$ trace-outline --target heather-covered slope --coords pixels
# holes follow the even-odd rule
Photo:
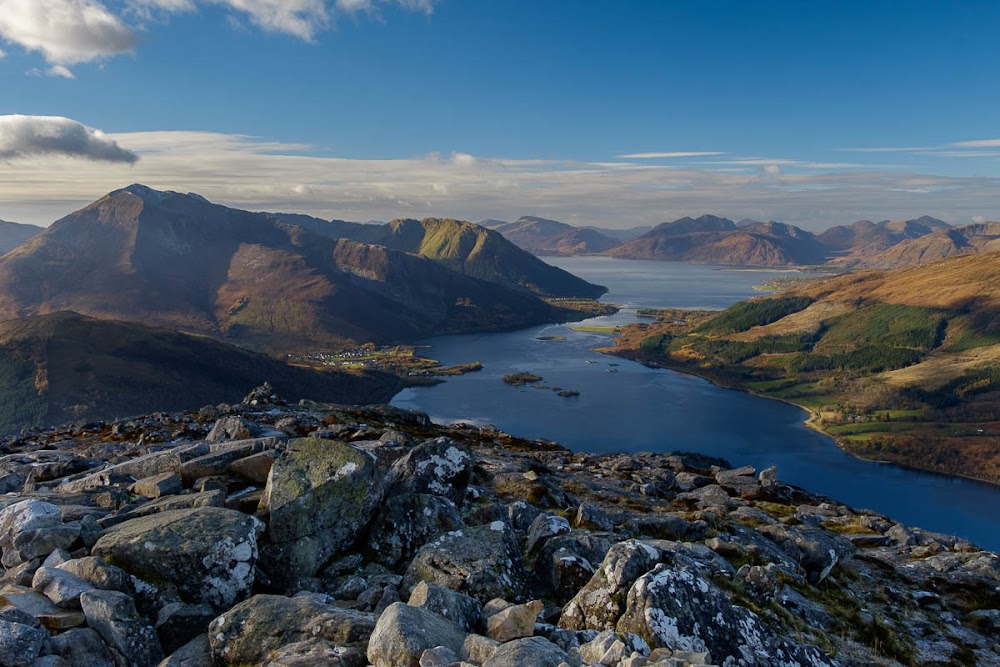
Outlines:
[[[17,223],[0,220],[0,256],[22,244],[43,231],[43,228],[37,226]]]
[[[556,221],[532,216],[524,216],[512,222],[489,221],[488,227],[500,233],[507,239],[523,249],[536,255],[570,256],[600,253],[618,246],[621,242],[592,229],[580,228]]]

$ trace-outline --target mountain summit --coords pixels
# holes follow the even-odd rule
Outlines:
[[[306,225],[292,224],[285,217],[234,209],[212,203],[197,195],[159,191],[137,184],[113,192],[81,210],[59,220],[35,238],[0,259],[0,319],[70,310],[97,318],[137,321],[219,337],[268,351],[281,352],[363,340],[390,342],[441,333],[508,328],[567,318],[565,311],[552,307],[527,291],[529,286],[546,289],[537,273],[518,274],[519,260],[534,271],[536,261],[572,286],[592,294],[604,290],[541,262],[508,243],[494,244],[485,229],[478,228],[488,240],[472,247],[458,243],[456,251],[436,259],[336,236],[334,223],[299,216]],[[493,264],[506,273],[492,282],[450,268],[460,261],[464,266]],[[476,232],[469,223],[426,224],[445,247],[453,229]],[[388,225],[394,232],[414,225]],[[515,290],[499,278],[524,286]]]

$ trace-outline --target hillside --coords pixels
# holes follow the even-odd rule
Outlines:
[[[338,371],[327,371],[291,366],[276,359],[205,337],[132,323],[92,319],[68,311],[0,323],[0,434],[15,433],[22,428],[76,421],[121,417],[159,410],[191,410],[209,404],[238,402],[249,388],[267,379],[290,400],[308,399],[359,404],[389,400],[401,387],[402,381],[394,375],[372,372],[354,374]]]
[[[0,220],[0,256],[17,247],[43,231],[43,228],[33,225],[16,223]]]
[[[907,239],[871,257],[860,258],[858,263],[863,266],[882,269],[901,268],[933,263],[956,255],[1000,251],[1000,222],[986,222],[959,227],[938,229],[928,234],[911,239]]]
[[[813,423],[835,437],[845,449],[862,456],[1000,483],[1000,304],[1000,252],[961,256],[925,266],[886,272],[870,271],[819,281],[773,298],[749,300],[687,328],[668,322],[633,327],[620,340],[617,352],[641,360],[694,372],[723,383],[801,405],[814,413]]]
[[[497,232],[473,223],[451,219],[427,218],[422,220],[400,219],[384,224],[361,224],[335,220],[328,223],[303,216],[280,215],[281,219],[331,238],[344,238],[364,243],[383,246],[398,251],[422,256],[435,261],[461,274],[514,289],[548,297],[595,298],[605,293],[607,288],[589,283],[561,269],[551,266],[516,245]]]
[[[844,268],[850,268],[867,264],[871,259],[899,244],[931,234],[936,231],[949,229],[950,225],[938,219],[928,216],[923,216],[919,218],[907,220],[886,220],[876,223],[866,220],[861,220],[850,225],[833,227],[818,235],[818,241],[829,251],[831,262]]]
[[[26,244],[0,258],[0,319],[72,310],[92,317],[137,321],[214,336],[277,353],[341,345],[356,341],[393,342],[442,333],[511,328],[571,317],[530,294],[461,274],[425,257],[316,234],[273,216],[217,206],[198,196],[156,191],[137,184],[114,192],[87,207],[60,220]],[[566,273],[567,279],[596,288]]]
[[[567,256],[597,254],[618,246],[620,242],[595,230],[580,228],[556,221],[532,216],[524,216],[512,222],[489,221],[488,227],[502,234],[505,238],[521,248],[536,255]]]
[[[824,262],[826,254],[814,235],[791,225],[772,222],[738,226],[729,219],[704,214],[698,218],[687,217],[660,224],[651,231],[606,252],[608,256],[627,259],[647,259],[750,266],[783,266],[813,264]]]

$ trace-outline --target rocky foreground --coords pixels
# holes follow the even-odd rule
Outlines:
[[[852,509],[779,482],[774,470],[728,469],[696,455],[591,455],[465,425],[436,427],[423,415],[384,407],[286,406],[265,386],[237,405],[36,432],[6,439],[0,460],[0,664],[13,667],[234,666],[313,667],[480,665],[488,667],[751,665],[1000,665],[1000,557],[959,539],[897,524],[885,516]]]

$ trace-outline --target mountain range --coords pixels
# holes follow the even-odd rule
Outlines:
[[[33,225],[22,224],[0,220],[0,256],[21,245],[36,235],[42,232],[44,228]]]
[[[197,195],[157,191],[138,184],[112,193],[53,224],[42,233],[0,259],[0,320],[70,310],[96,318],[137,321],[217,337],[261,350],[281,353],[360,341],[390,342],[412,340],[434,334],[509,328],[569,318],[568,313],[541,300],[538,295],[565,297],[596,296],[605,290],[544,263],[490,231],[452,220],[399,221],[373,226],[243,211],[214,204]],[[385,242],[382,246],[354,240],[347,235]]]
[[[686,217],[662,223],[653,228],[634,228],[616,236],[613,231],[574,227],[557,221],[529,216],[510,222],[487,220],[483,224],[505,235],[510,241],[535,254],[556,256],[577,255],[602,255],[627,259],[645,259],[743,266],[803,266],[820,265],[839,270],[858,268],[902,268],[929,263],[952,256],[996,249],[1000,223],[983,223],[954,227],[941,220],[928,216],[905,220],[859,221],[849,225],[836,226],[817,234],[787,223],[746,219],[737,222],[713,215],[703,215],[696,218]]]

